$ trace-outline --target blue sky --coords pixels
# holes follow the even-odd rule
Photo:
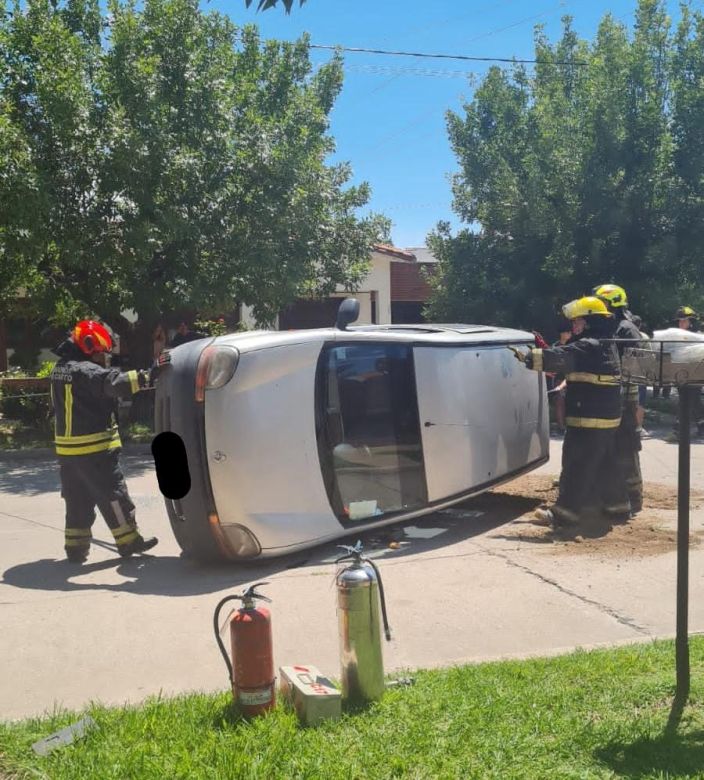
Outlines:
[[[439,219],[448,220],[456,230],[461,224],[452,211],[449,177],[458,168],[448,141],[444,114],[449,108],[460,112],[464,102],[471,100],[474,86],[468,74],[478,83],[491,64],[354,53],[345,53],[345,84],[331,116],[331,132],[338,146],[334,159],[348,161],[354,170],[354,182],[368,181],[372,189],[371,209],[386,214],[393,222],[392,237],[397,247],[421,246]],[[302,8],[296,6],[288,17],[279,7],[259,14],[255,10],[257,0],[246,10],[243,0],[213,0],[202,5],[228,14],[237,24],[257,23],[263,37],[294,40],[307,31],[312,43],[356,47],[467,55],[532,58],[534,25],[543,24],[551,41],[560,37],[562,15],[572,15],[575,29],[583,38],[592,39],[601,18],[608,12],[631,26],[636,5],[635,0],[505,0],[308,0]],[[329,60],[330,52],[311,50],[311,60],[316,63]],[[673,17],[678,18],[678,2],[667,2]]]

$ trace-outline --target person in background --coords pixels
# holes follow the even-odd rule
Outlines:
[[[557,500],[553,506],[536,510],[535,517],[542,524],[556,527],[577,523],[585,509],[592,504],[595,497],[600,500],[604,512],[614,521],[628,520],[630,516],[630,506],[625,484],[613,467],[615,438],[621,417],[620,363],[615,345],[607,340],[613,339],[616,326],[615,318],[603,300],[595,296],[588,296],[570,302],[563,307],[563,315],[572,322],[573,337],[566,345],[544,349],[535,348],[526,354],[513,348],[514,355],[531,370],[565,374],[566,381],[566,432],[562,452],[562,469]]]
[[[699,332],[699,315],[689,306],[684,305],[678,308],[675,315],[674,322],[678,328],[693,332]],[[695,421],[697,430],[697,435],[700,437],[704,436],[704,409],[701,397],[701,388],[697,387],[691,387],[691,419]],[[676,441],[679,437],[679,416],[674,427],[673,433],[671,438]],[[664,391],[663,387],[663,397],[665,397]]]
[[[683,306],[677,309],[674,321],[678,328],[694,332],[698,332],[698,315],[690,306]]]
[[[203,334],[193,331],[185,321],[181,321],[174,336],[170,346],[174,348],[182,344],[197,340],[205,337]]]
[[[159,356],[165,347],[166,347],[167,339],[166,331],[161,323],[156,325],[156,326],[152,334],[152,358],[154,361],[158,361]]]

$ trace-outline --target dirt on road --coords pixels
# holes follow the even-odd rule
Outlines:
[[[538,525],[533,520],[533,510],[539,506],[552,504],[557,499],[557,488],[553,476],[523,476],[472,501],[472,506],[491,512],[506,513],[507,524],[493,532],[491,537],[544,545],[551,554],[588,554],[603,557],[642,557],[662,554],[675,549],[677,538],[673,513],[677,508],[677,490],[668,486],[645,482],[643,511],[627,523],[614,524],[596,511],[586,513],[577,525],[554,531],[550,528]],[[692,492],[690,505],[693,510],[699,508],[704,500],[704,494]],[[690,532],[690,545],[695,546],[702,542],[704,530]]]

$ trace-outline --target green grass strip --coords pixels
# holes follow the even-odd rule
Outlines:
[[[674,687],[674,643],[664,641],[609,650],[581,651],[557,658],[491,663],[417,673],[414,687],[389,689],[382,701],[314,729],[300,728],[294,715],[279,705],[270,715],[248,722],[241,720],[232,707],[229,692],[216,695],[195,694],[172,699],[152,698],[139,707],[110,708],[91,706],[82,713],[59,712],[50,717],[0,725],[0,778],[100,779],[137,780],[247,778],[319,778],[323,780],[385,778],[653,778],[704,778],[704,637],[691,638],[692,696],[677,730],[669,733],[666,728]],[[34,755],[30,744],[73,722],[89,713],[99,725],[87,737],[44,758]]]

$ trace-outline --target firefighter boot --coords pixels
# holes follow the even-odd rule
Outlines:
[[[136,539],[123,545],[118,545],[118,550],[121,557],[127,558],[134,554],[143,553],[155,547],[158,543],[158,539],[155,537],[144,538],[139,534]]]
[[[85,562],[88,558],[89,550],[81,548],[75,548],[66,551],[66,558],[68,562],[72,563],[81,564]]]
[[[630,504],[625,504],[621,505],[612,505],[603,507],[603,512],[610,522],[618,524],[621,523],[626,523],[634,517],[635,512],[632,512]]]
[[[571,511],[554,504],[551,508],[539,508],[534,511],[533,516],[535,519],[534,524],[552,527],[553,529],[564,528],[577,525],[579,521],[579,517]]]
[[[72,563],[82,564],[87,560],[89,553],[92,536],[90,528],[77,528],[69,527],[65,529],[65,544],[64,548],[67,560]]]
[[[555,525],[555,518],[551,510],[547,508],[539,508],[534,510],[532,524],[550,527]]]

